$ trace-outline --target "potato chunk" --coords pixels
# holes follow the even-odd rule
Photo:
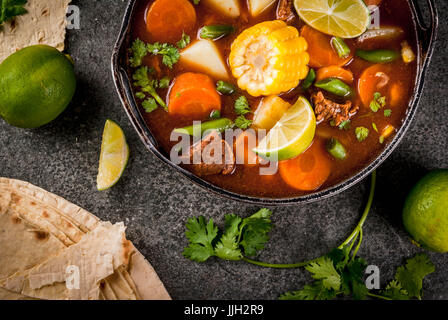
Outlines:
[[[236,18],[240,16],[240,10],[239,1],[237,0],[205,0],[204,2],[208,5],[212,6],[215,8],[223,14],[228,16],[232,18]]]
[[[291,105],[279,97],[274,95],[264,98],[261,102],[255,113],[253,124],[257,129],[261,129],[270,130],[276,124]]]
[[[249,0],[249,8],[250,14],[254,17],[258,16],[259,15],[274,4],[274,3],[278,1],[274,0]]]

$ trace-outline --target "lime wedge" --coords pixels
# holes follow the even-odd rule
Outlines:
[[[253,151],[263,157],[272,161],[280,161],[295,158],[306,150],[312,144],[316,129],[316,120],[314,112],[308,100],[304,97],[299,97],[298,101],[288,109],[282,117]]]
[[[118,182],[127,164],[129,156],[129,148],[126,142],[125,136],[122,130],[118,124],[111,120],[107,120],[105,126],[102,139],[101,151],[99,165],[99,169],[97,179],[97,188],[101,191],[108,189]]]
[[[294,4],[298,15],[309,25],[315,29],[327,34],[343,38],[354,38],[359,36],[366,31],[370,24],[370,11],[362,0],[295,0]]]

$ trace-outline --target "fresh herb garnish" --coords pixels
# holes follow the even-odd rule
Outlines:
[[[390,109],[385,109],[384,112],[384,116],[386,117],[390,117],[392,114],[392,110]]]
[[[180,58],[180,54],[178,49],[174,46],[170,44],[166,43],[161,44],[156,42],[157,43],[151,44],[147,44],[147,46],[148,52],[154,55],[158,55],[162,56],[162,62],[163,64],[171,69],[172,68],[174,64],[178,62]]]
[[[131,51],[132,55],[129,60],[131,67],[136,68],[141,66],[142,64],[143,59],[147,54],[148,53],[146,44],[141,40],[140,39],[136,39],[133,43],[131,48],[130,49],[130,53]]]
[[[161,98],[156,91],[160,84],[158,80],[150,78],[150,74],[154,71],[146,66],[145,67],[141,67],[137,69],[133,75],[134,84],[136,87],[140,87],[141,91],[136,93],[136,97],[140,99],[144,99],[146,97],[146,93],[150,95],[156,102],[166,110],[167,110],[166,102]],[[151,101],[145,103],[146,107],[144,105],[145,110],[149,110],[153,111],[154,103]]]
[[[367,139],[367,138],[369,134],[369,129],[366,128],[361,126],[362,127],[357,127],[355,130],[355,134],[358,141],[361,142]]]
[[[183,34],[181,40],[179,40],[176,44],[176,46],[180,49],[182,49],[186,47],[190,44],[191,40],[190,36],[184,33]]]
[[[372,126],[374,130],[378,133],[379,132],[377,126],[374,122],[372,122]]]
[[[370,108],[374,113],[378,112],[381,108],[385,107],[386,103],[386,98],[383,96],[381,96],[381,93],[375,91],[373,99],[370,103]]]
[[[252,120],[249,120],[244,117],[246,116],[240,115],[235,120],[235,126],[241,129],[245,130],[249,128],[252,124]]]
[[[249,113],[251,113],[251,111],[247,98],[244,96],[240,96],[236,101],[234,106],[235,112],[238,116],[235,121],[235,126],[239,128],[244,130],[248,128],[252,125],[252,121],[247,119],[246,119],[245,115]]]
[[[351,121],[350,120],[346,120],[344,121],[338,126],[340,130],[346,130],[346,131],[350,129],[351,125]]]
[[[158,106],[156,100],[153,98],[148,98],[142,102],[142,106],[147,113],[150,113],[158,108]]]
[[[195,5],[198,5],[199,4],[201,0],[192,0]]]
[[[158,88],[161,89],[167,89],[169,87],[170,81],[171,81],[169,77],[166,76],[159,80],[158,84]]]
[[[27,2],[27,0],[0,0],[0,27],[5,22],[11,21],[12,20],[16,17],[27,13],[27,11],[24,7],[24,6]]]

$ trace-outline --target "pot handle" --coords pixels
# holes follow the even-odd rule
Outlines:
[[[430,15],[430,20],[429,25],[426,24],[422,14],[422,11],[419,5],[418,0],[413,0],[412,2],[414,6],[413,7],[415,14],[417,26],[417,29],[419,37],[422,50],[422,59],[426,62],[428,57],[432,55],[434,41],[436,40],[439,19],[438,18],[438,12],[437,7],[434,0],[426,0],[428,7]]]

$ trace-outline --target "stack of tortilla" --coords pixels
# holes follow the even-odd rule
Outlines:
[[[121,223],[113,224],[101,221],[97,217],[60,197],[22,181],[0,178],[0,299],[41,299],[62,300],[73,299],[77,300],[92,299],[114,300],[139,299],[171,299],[151,265],[125,236],[125,226]]]

